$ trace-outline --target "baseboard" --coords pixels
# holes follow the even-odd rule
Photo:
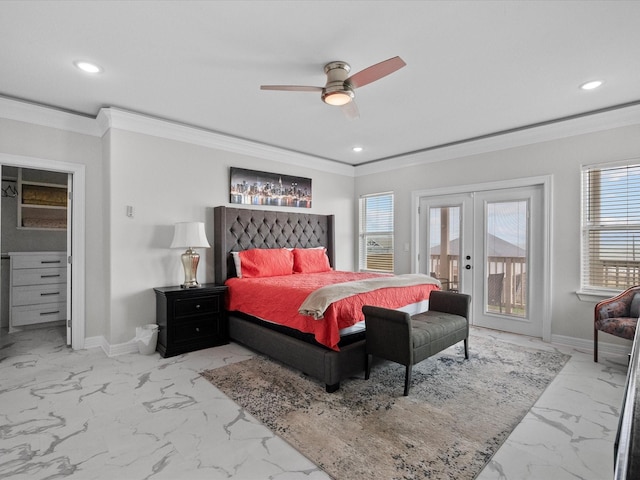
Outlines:
[[[551,340],[552,344],[566,345],[584,351],[593,353],[593,340],[582,339],[560,335],[552,335]],[[599,341],[598,346],[599,353],[604,355],[619,356],[627,356],[630,352],[632,343],[630,340],[628,346],[615,344]]]
[[[106,354],[108,350],[108,343],[104,336],[97,336],[93,337],[85,337],[83,348],[85,349],[98,348],[102,348]]]
[[[110,357],[125,354],[138,353],[138,347],[136,341],[134,340],[120,344],[110,345],[104,336],[97,336],[95,337],[91,337],[85,338],[84,347],[85,349],[96,348],[101,348],[106,355]]]

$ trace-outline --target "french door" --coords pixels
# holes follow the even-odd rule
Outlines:
[[[458,291],[472,295],[472,324],[499,330],[539,337],[543,337],[543,270],[544,218],[542,186],[530,186],[446,195],[420,197],[419,212],[419,271],[436,277],[441,281],[443,290]]]

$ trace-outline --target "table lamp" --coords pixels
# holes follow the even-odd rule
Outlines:
[[[203,222],[180,222],[175,224],[175,228],[174,237],[172,242],[170,248],[186,248],[187,250],[182,254],[181,258],[185,275],[185,280],[181,287],[184,288],[192,288],[201,286],[197,280],[197,269],[200,256],[194,249],[197,248],[209,248],[210,246],[207,240]]]

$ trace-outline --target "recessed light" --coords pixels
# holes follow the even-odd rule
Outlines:
[[[591,90],[595,89],[599,87],[603,84],[603,81],[595,80],[594,81],[590,81],[585,83],[580,86],[581,89],[586,90]]]
[[[86,73],[96,74],[100,73],[104,70],[101,67],[95,64],[89,62],[83,61],[77,61],[73,63],[76,67]]]
[[[358,153],[363,151],[363,147],[360,146],[356,146],[352,148],[353,152],[354,152]]]

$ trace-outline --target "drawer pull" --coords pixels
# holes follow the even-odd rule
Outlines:
[[[58,274],[51,274],[49,275],[41,275],[41,278],[52,278],[59,277],[62,275]]]
[[[200,304],[198,304],[194,307],[197,309],[201,309],[199,308],[201,307]]]
[[[40,316],[51,315],[59,314],[60,313],[59,309],[58,311],[42,312],[41,311]]]
[[[61,260],[44,260],[39,263],[43,264],[60,264],[61,262]]]
[[[47,296],[60,295],[60,292],[51,292],[47,293],[41,293],[40,296]]]
[[[200,328],[198,327],[195,328],[196,332],[200,332]]]

